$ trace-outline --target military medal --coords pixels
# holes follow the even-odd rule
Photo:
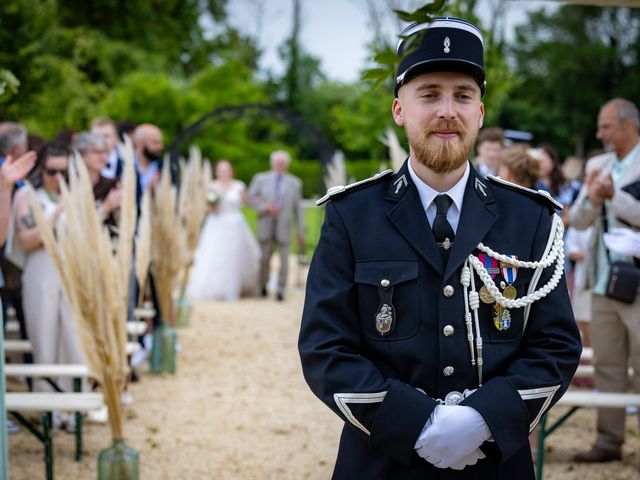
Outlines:
[[[514,300],[516,298],[517,294],[516,288],[511,285],[510,285],[505,288],[504,289],[502,293],[504,297],[510,300]]]
[[[518,272],[518,267],[510,263],[506,262],[500,262],[500,270],[503,277],[507,284],[512,285],[516,279]],[[505,255],[516,260],[518,257],[514,255]]]
[[[484,253],[479,253],[477,256],[484,266],[488,274],[489,274],[493,280],[498,273],[499,273],[498,260],[493,258],[488,255]]]
[[[393,307],[386,304],[383,304],[378,312],[375,317],[375,323],[376,329],[380,334],[384,336],[390,332],[393,326]]]
[[[491,295],[487,287],[483,285],[480,289],[479,294],[479,296],[482,302],[489,304],[494,303],[495,301],[494,297]]]
[[[376,331],[382,336],[388,335],[395,328],[395,310],[392,303],[393,287],[389,285],[391,282],[387,278],[380,280],[380,286],[378,290],[380,301],[378,309],[375,315],[374,322]]]

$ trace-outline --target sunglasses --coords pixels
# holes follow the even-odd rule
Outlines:
[[[55,169],[48,168],[44,169],[44,171],[47,175],[51,176],[55,176],[57,174],[62,174],[60,175],[65,176],[69,173],[67,169]]]

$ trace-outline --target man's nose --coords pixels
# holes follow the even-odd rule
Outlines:
[[[456,117],[456,113],[454,101],[452,97],[448,96],[443,96],[438,106],[438,117],[441,118],[452,119]]]

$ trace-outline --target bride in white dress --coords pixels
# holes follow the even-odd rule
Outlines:
[[[243,294],[255,294],[257,290],[260,254],[260,248],[243,215],[241,209],[246,200],[245,184],[233,178],[233,169],[229,161],[223,160],[216,164],[216,178],[210,186],[219,196],[219,201],[211,209],[205,220],[194,257],[194,263],[187,286],[187,295],[191,298],[201,300],[236,300]]]

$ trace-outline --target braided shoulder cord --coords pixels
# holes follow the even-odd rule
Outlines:
[[[549,294],[558,284],[563,273],[564,265],[564,243],[562,238],[563,226],[561,219],[556,215],[554,218],[555,236],[552,248],[547,257],[537,262],[528,262],[518,261],[504,255],[497,254],[483,245],[482,251],[499,260],[521,267],[528,268],[545,268],[553,263],[553,259],[557,260],[553,275],[543,287],[536,291],[523,297],[512,300],[504,297],[482,263],[476,256],[472,254],[468,257],[471,264],[488,290],[491,295],[495,298],[497,303],[507,308],[520,308],[533,303]]]
[[[552,249],[547,256],[538,261],[533,262],[529,261],[523,261],[512,258],[506,255],[500,254],[496,252],[482,243],[478,243],[477,249],[485,253],[491,257],[499,261],[511,264],[519,268],[529,268],[533,269],[541,267],[545,268],[551,265],[559,253],[559,250]],[[561,219],[558,215],[554,215],[553,220],[554,224],[551,231],[555,231],[554,245],[558,242],[563,241],[564,230],[564,226]]]

